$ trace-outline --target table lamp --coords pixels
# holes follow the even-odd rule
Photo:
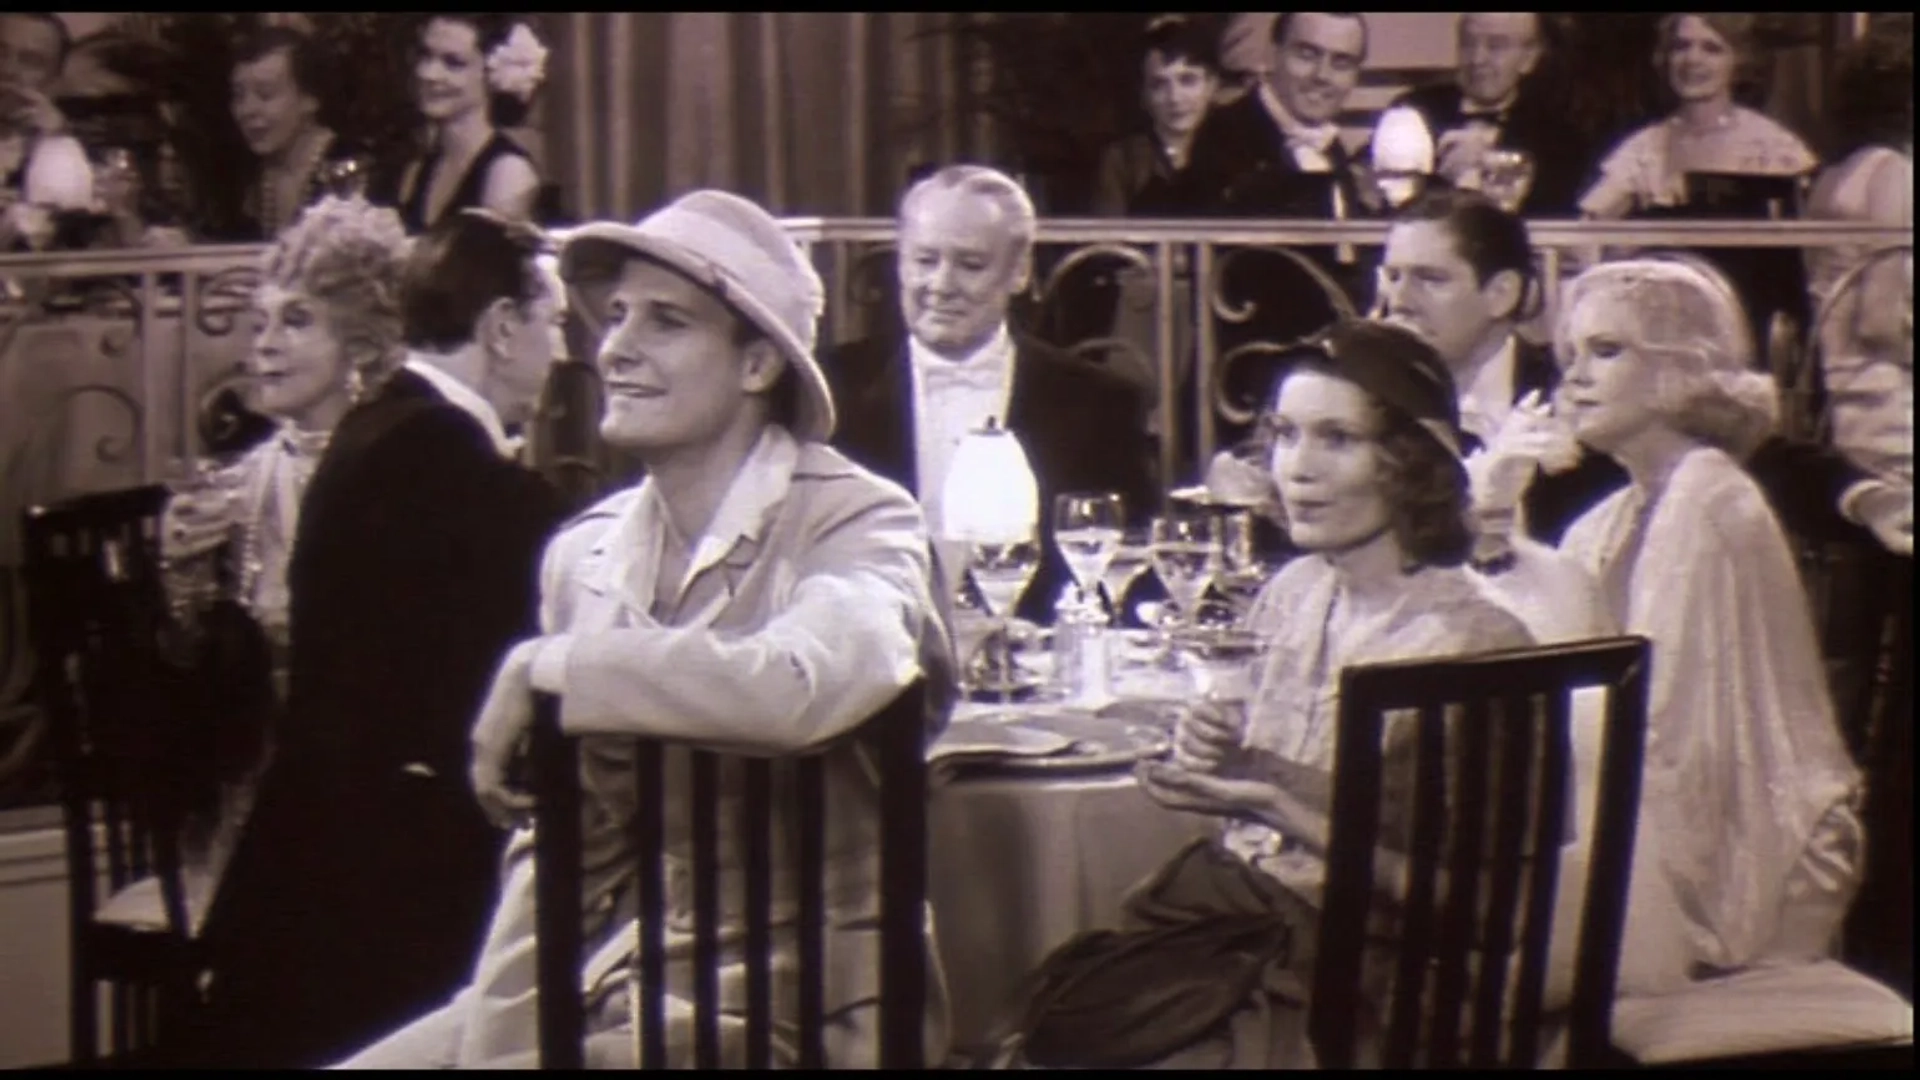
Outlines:
[[[989,613],[999,624],[999,663],[991,678],[1011,694],[1017,672],[1011,656],[1010,626],[1014,610],[1038,568],[1040,556],[1036,539],[1039,522],[1038,484],[1019,440],[990,417],[985,427],[967,434],[957,449],[941,490],[939,543],[945,550],[941,556],[970,576]],[[957,591],[960,581],[954,579],[942,585]]]
[[[1435,168],[1436,153],[1434,139],[1422,115],[1413,108],[1403,106],[1385,110],[1378,121],[1372,143],[1372,162],[1376,186],[1389,205],[1397,208],[1405,205],[1418,196]]]

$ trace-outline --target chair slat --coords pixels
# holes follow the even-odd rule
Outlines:
[[[1483,945],[1470,1020],[1469,1067],[1494,1068],[1500,1064],[1509,960],[1512,952],[1523,880],[1527,870],[1526,847],[1535,810],[1533,804],[1537,723],[1530,698],[1516,697],[1503,700],[1492,718],[1495,747],[1495,808],[1490,863],[1487,872],[1489,895],[1481,921]],[[1556,847],[1535,844],[1534,860],[1556,857]]]
[[[535,897],[539,931],[536,938],[538,976],[542,985],[572,985],[578,981],[583,947],[583,886],[579,873],[558,872],[557,868],[581,866],[583,846],[579,765],[574,743],[564,737],[559,725],[559,700],[550,694],[537,694],[529,747],[534,789],[541,806],[541,818],[535,829],[536,857]],[[539,1037],[542,1067],[557,1069],[584,1069],[585,1016],[582,998],[576,993],[538,995]]]
[[[772,949],[772,809],[773,765],[767,759],[749,759],[742,762],[743,795],[741,821],[746,928],[745,951],[747,1011],[746,1024],[746,1068],[760,1071],[772,1067],[771,1039],[773,1018],[771,969]]]
[[[638,1025],[639,1063],[643,1069],[665,1069],[668,1064],[666,1038],[666,990],[664,850],[664,785],[663,748],[657,743],[642,740],[634,748],[636,810],[632,829],[639,902],[637,951],[639,971]]]
[[[1445,732],[1440,708],[1430,707],[1421,711],[1414,735],[1416,744],[1413,828],[1399,961],[1390,1010],[1389,1041],[1382,1054],[1388,1068],[1408,1068],[1413,1064],[1434,945],[1438,873],[1445,834],[1448,779],[1445,766]],[[1379,760],[1377,752],[1372,758],[1355,759],[1370,763]]]
[[[1559,852],[1565,833],[1569,800],[1562,796],[1572,788],[1570,703],[1564,695],[1544,694],[1540,703],[1544,726],[1533,848],[1537,859],[1527,893],[1520,968],[1516,987],[1511,1058],[1516,1064],[1538,1061],[1547,971],[1559,881]]]
[[[823,766],[818,755],[796,761],[795,793],[797,816],[797,895],[799,988],[799,1068],[806,1069],[825,1068],[824,1034],[826,966],[824,936],[826,915],[824,870],[826,853],[825,832],[826,805]]]
[[[928,793],[924,693],[910,693],[881,721],[876,740],[881,782],[880,798],[882,919],[881,1024],[878,1069],[916,1070],[926,1067],[924,1036],[928,959],[924,946],[925,918],[928,890]]]
[[[1441,915],[1442,936],[1447,945],[1438,959],[1436,983],[1430,1004],[1431,1028],[1426,1065],[1432,1068],[1453,1068],[1461,1064],[1460,1041],[1463,1007],[1468,1000],[1478,923],[1480,872],[1483,868],[1488,807],[1486,786],[1491,739],[1489,711],[1482,699],[1461,702],[1461,722],[1451,734],[1459,740],[1458,769],[1449,769],[1455,797],[1450,808],[1451,847],[1445,905]]]
[[[1340,780],[1332,790],[1327,880],[1354,883],[1361,896],[1370,894],[1373,871],[1373,842],[1378,835],[1380,786],[1379,745],[1383,724],[1379,710],[1357,707],[1343,717],[1337,734],[1336,760],[1360,763],[1352,769],[1335,768]],[[1309,1029],[1324,1068],[1340,1069],[1353,1067],[1357,1019],[1362,1008],[1360,958],[1365,947],[1365,919],[1324,919],[1315,963],[1314,1000],[1318,1006],[1309,1015]],[[1354,687],[1343,672],[1342,695],[1364,693],[1364,688]]]
[[[718,859],[719,761],[711,752],[695,750],[690,753],[690,836],[693,888],[694,947],[693,965],[695,1037],[694,1052],[695,1069],[708,1070],[720,1068],[719,935],[719,864]]]

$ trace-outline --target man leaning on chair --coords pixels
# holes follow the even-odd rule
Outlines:
[[[645,462],[647,479],[602,501],[566,525],[548,547],[541,576],[541,635],[513,647],[502,662],[473,731],[472,784],[495,824],[515,830],[504,860],[502,893],[470,984],[448,1004],[343,1063],[344,1068],[529,1066],[538,1061],[531,800],[503,778],[529,723],[535,691],[559,694],[562,731],[582,737],[587,949],[588,1064],[597,1067],[635,1067],[626,996],[634,936],[628,822],[634,809],[631,761],[620,756],[636,736],[772,755],[803,753],[853,729],[923,678],[938,722],[953,698],[949,644],[936,605],[926,524],[911,495],[826,446],[835,424],[834,401],[813,352],[824,288],[779,223],[760,207],[723,191],[695,191],[633,226],[602,222],[575,231],[561,252],[562,275],[601,337],[599,364],[607,389],[602,436]],[[845,745],[825,756],[828,803],[855,808],[828,818],[825,1047],[829,1064],[860,1067],[876,1059],[878,1005],[877,791],[856,746]],[[722,951],[723,1063],[745,1061],[739,957]],[[668,873],[668,985],[690,961],[685,874]],[[929,966],[928,1060],[944,1058],[946,1001],[938,965]],[[669,1064],[691,1064],[690,1009],[669,1001]],[[666,859],[683,864],[690,849],[684,821],[668,826]],[[788,1016],[775,1015],[775,1063],[793,1064]],[[775,1002],[793,1001],[792,965],[775,956]],[[667,787],[685,782],[685,754],[668,751]],[[722,771],[722,803],[739,799],[738,774]]]

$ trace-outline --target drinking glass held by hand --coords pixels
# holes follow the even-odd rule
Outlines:
[[[1201,701],[1186,707],[1176,725],[1171,763],[1190,772],[1216,773],[1232,753],[1242,746],[1246,716],[1244,703]]]
[[[211,462],[180,461],[169,468],[166,483],[171,495],[163,512],[161,526],[161,554],[168,562],[177,564],[207,556],[229,540],[238,515],[238,494],[231,476]]]

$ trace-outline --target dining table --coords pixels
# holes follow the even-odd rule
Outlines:
[[[1168,748],[1178,704],[1194,695],[1193,677],[1135,636],[1114,639],[1111,683],[1101,691],[1067,700],[1048,694],[1024,703],[966,702],[957,711],[932,756],[935,785],[929,812],[929,882],[938,957],[948,990],[952,1047],[963,1059],[989,1050],[1015,1021],[1022,985],[1048,954],[1081,933],[1119,927],[1129,893],[1184,847],[1219,831],[1217,818],[1162,807],[1147,796],[1134,777],[1134,764]],[[963,767],[948,767],[948,751],[963,738],[977,741],[981,724],[1090,733],[1069,753],[1030,756],[985,754]],[[1043,650],[1023,660],[1052,682],[1048,654]]]

